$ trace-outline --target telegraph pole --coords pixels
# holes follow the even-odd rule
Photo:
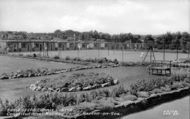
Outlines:
[[[178,38],[176,42],[177,51],[176,60],[178,60],[178,54],[179,46],[180,42]]]
[[[164,62],[165,60],[165,38],[164,40],[164,48],[163,57]]]

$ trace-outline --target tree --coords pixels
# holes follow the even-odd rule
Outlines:
[[[144,41],[146,44],[146,48],[150,49],[148,48],[154,48],[155,43],[155,39],[151,36],[153,35],[146,35]]]

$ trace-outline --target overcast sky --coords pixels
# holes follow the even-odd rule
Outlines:
[[[127,32],[142,34],[159,34],[164,33],[168,31],[172,32],[183,31],[189,31],[190,23],[190,7],[189,0],[0,0],[0,31],[4,31],[8,30],[15,31],[40,32],[53,32],[57,29],[64,30],[72,29],[73,30],[83,31],[96,30],[101,32],[114,33],[129,33]]]

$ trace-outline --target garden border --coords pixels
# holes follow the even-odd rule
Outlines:
[[[63,118],[70,119],[84,119],[88,118],[93,119],[101,118],[106,119],[113,119],[128,115],[129,114],[137,112],[142,111],[160,104],[164,103],[177,99],[190,95],[190,87],[187,87],[183,88],[168,92],[160,93],[153,95],[149,96],[151,97],[141,99],[134,101],[128,101],[128,103],[127,104],[119,105],[116,106],[111,109],[97,110],[94,112],[97,113],[98,111],[99,115],[80,115],[69,117],[67,116]],[[107,115],[100,115],[103,113],[108,113],[111,112],[118,113],[121,115],[111,115],[113,116]]]

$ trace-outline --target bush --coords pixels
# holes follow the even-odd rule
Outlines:
[[[27,54],[26,57],[33,57],[33,55],[29,54]]]
[[[149,97],[149,93],[144,91],[139,91],[141,92],[137,92],[138,97],[146,98]]]
[[[123,87],[125,86],[120,85],[120,86],[115,88],[111,90],[110,97],[118,97],[122,94],[125,94],[129,91]]]
[[[187,83],[190,83],[190,77],[187,77],[183,80]]]
[[[89,90],[104,87],[112,85],[116,85],[112,82],[114,82],[114,79],[110,76],[104,73],[96,73],[91,72],[87,73],[75,73],[71,75],[65,76],[61,76],[57,78],[53,79],[43,79],[37,82],[38,83],[34,84],[49,90],[50,91],[56,91],[58,90],[62,92],[64,91],[67,92],[67,91],[71,92],[85,90]],[[51,86],[51,90],[47,89]]]
[[[23,54],[18,54],[18,56],[23,56]]]
[[[77,104],[84,102],[89,102],[90,100],[89,94],[87,93],[85,94],[83,93],[79,95],[78,98]]]
[[[120,62],[120,65],[123,66],[147,66],[151,64],[148,62],[142,62],[144,63],[140,62]]]
[[[176,74],[178,73],[173,74],[171,77],[174,81],[184,81],[184,80],[187,76],[187,74],[185,73],[179,72],[181,73]]]
[[[130,85],[130,90],[131,94],[136,95],[137,95],[137,92],[142,91],[148,91],[146,92],[152,91],[153,93],[157,93],[161,92],[161,87],[164,90],[168,91],[171,89],[167,87],[171,87],[173,90],[176,89],[184,87],[185,84],[181,82],[188,82],[189,80],[189,78],[185,78],[188,76],[184,73],[185,74],[175,74],[170,77],[163,77],[151,79],[147,79],[139,80],[134,83]],[[166,87],[165,89],[163,88]]]
[[[7,114],[7,110],[4,105],[2,100],[0,98],[0,116],[6,116]]]
[[[173,81],[175,79],[171,78],[165,78],[161,77],[163,78],[148,79],[139,80],[131,85],[130,86],[131,92],[132,94],[136,94],[137,91],[151,91],[156,88],[159,88],[168,84],[170,85]]]
[[[119,63],[117,59],[116,58],[113,62],[114,64],[118,64]]]
[[[6,99],[4,103],[1,99],[0,97],[0,116],[7,116],[8,109],[12,108],[11,103],[7,100]]]
[[[77,61],[82,61],[82,59],[78,57],[76,57],[72,60]]]
[[[41,67],[43,68],[33,69],[19,70],[18,71],[13,73],[14,72],[8,73],[3,73],[0,77],[0,79],[6,79],[17,78],[32,77],[38,76],[42,76],[50,74],[52,74],[57,71],[57,69],[51,70],[46,69],[48,68]]]
[[[150,92],[154,94],[161,93],[162,93],[162,90],[157,88],[154,89]]]
[[[37,57],[37,56],[34,52],[33,57]]]
[[[171,87],[172,91],[173,90],[179,89],[184,87],[184,85],[180,82],[174,82],[172,86]]]
[[[128,94],[121,97],[126,101],[127,100],[128,100],[132,101],[137,100],[137,96],[130,94]]]
[[[98,97],[101,98],[105,97],[109,97],[110,93],[108,89],[102,89],[104,90],[99,90],[98,93]]]
[[[113,98],[118,97],[119,97],[125,100],[130,100],[132,101],[137,100],[137,97],[147,97],[152,93],[160,93],[163,91],[168,91],[178,89],[183,87],[188,86],[189,77],[184,78],[184,76],[171,76],[173,77],[165,78],[161,77],[161,78],[139,80],[130,86],[130,90],[127,89],[122,85],[109,89],[94,90],[89,92],[79,94],[75,93],[56,93],[58,92],[51,93],[47,93],[47,92],[42,94],[24,97],[22,97],[18,99],[12,103],[9,103],[7,100],[4,104],[0,99],[0,115],[5,115],[8,108],[9,109],[29,109],[38,108],[53,109],[57,109],[61,106],[62,107],[79,104],[80,106],[80,103],[97,101],[105,103],[103,106],[108,105],[115,105],[116,102],[114,102]],[[77,85],[80,83],[85,83],[85,79],[75,82],[69,78],[65,83],[62,79],[64,85],[68,84],[67,87],[73,86],[74,85],[72,84]],[[48,88],[54,88],[51,84],[56,82],[58,86],[56,87],[60,87],[59,83],[54,80],[49,79],[47,80],[41,80],[40,83],[44,84],[40,86],[45,86],[44,83],[46,83],[50,81],[50,85],[48,83]],[[78,76],[79,77],[85,76],[85,74],[75,74],[71,77],[75,80]],[[102,79],[107,79],[106,78],[107,76],[96,74],[97,75],[101,77],[101,80],[100,82],[105,82]],[[93,77],[93,73],[88,75],[92,78],[90,81],[94,81],[96,82]],[[92,84],[88,82],[87,82],[87,84]],[[181,77],[183,78],[185,79],[181,79]]]
[[[72,59],[68,56],[66,56],[65,60],[69,60]]]
[[[76,105],[78,101],[77,100],[77,95],[75,94],[69,93],[71,94],[68,94],[64,97],[66,98],[65,101],[66,99],[65,104],[67,106],[72,105]]]
[[[99,94],[97,91],[91,91],[89,95],[91,96],[91,100],[93,100],[97,98]]]
[[[60,59],[60,57],[58,56],[54,56],[54,59]]]

